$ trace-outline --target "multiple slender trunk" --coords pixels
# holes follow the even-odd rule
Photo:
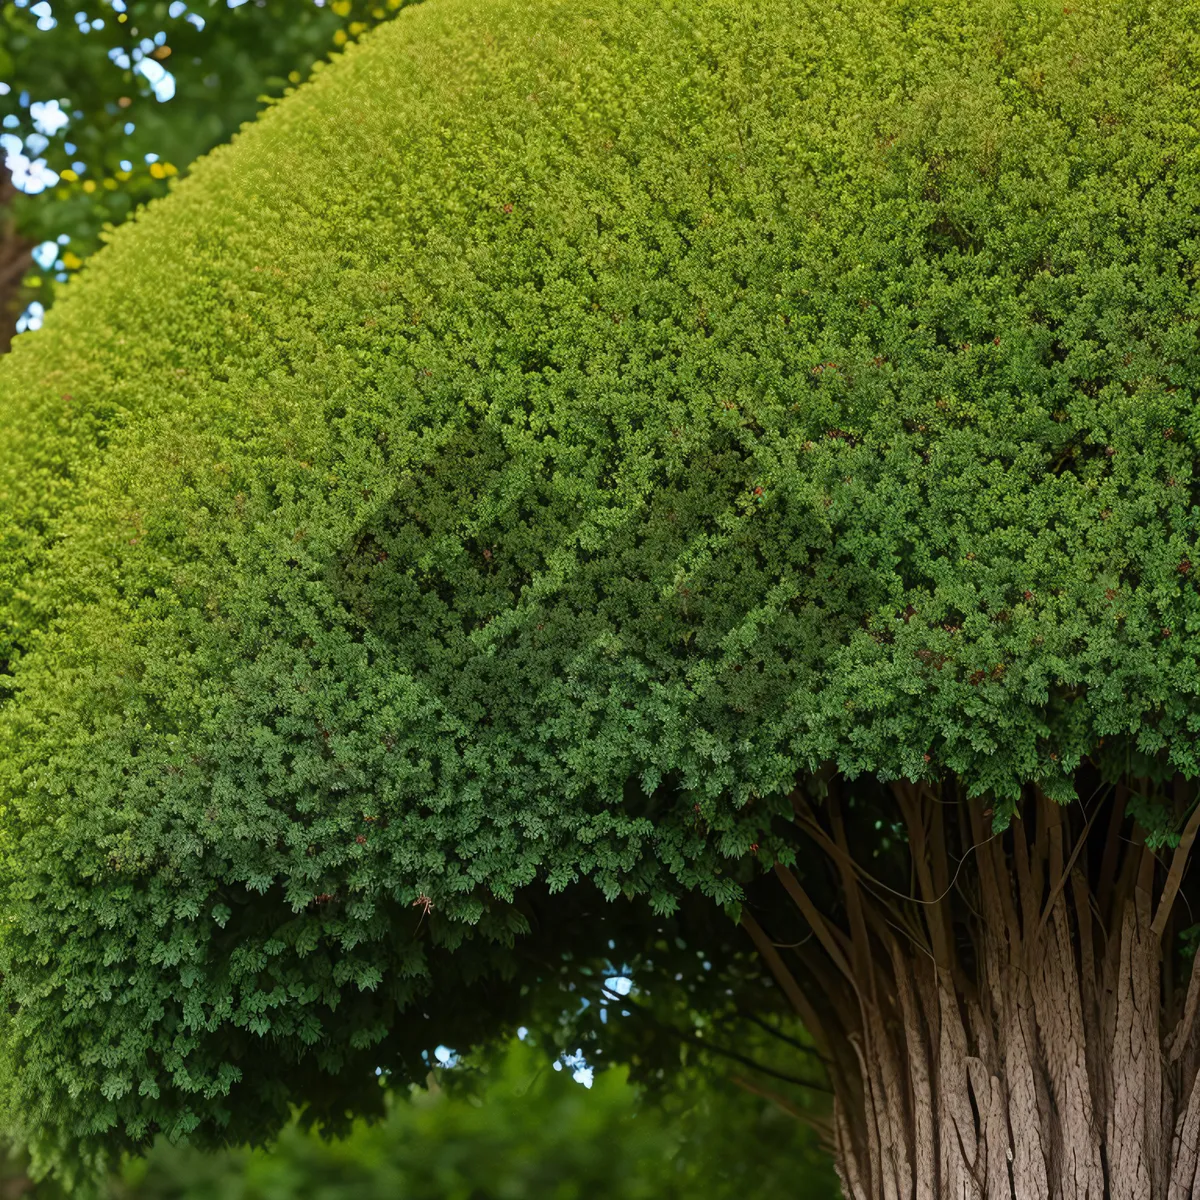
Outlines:
[[[1179,1200],[1200,1194],[1200,970],[1181,981],[1176,972],[1180,888],[1200,810],[1192,814],[1179,849],[1156,854],[1125,815],[1126,788],[1111,788],[1095,806],[1061,807],[1034,793],[1007,834],[993,835],[981,805],[946,790],[902,783],[892,788],[904,820],[913,878],[907,894],[871,874],[851,853],[837,795],[819,814],[798,792],[793,798],[798,823],[828,857],[838,902],[819,907],[805,884],[782,865],[775,872],[811,934],[801,947],[777,946],[752,915],[743,918],[749,933],[825,1056],[836,1103],[829,1133],[845,1193],[850,1200]],[[1192,803],[1194,789],[1178,778],[1166,796],[1183,818]]]

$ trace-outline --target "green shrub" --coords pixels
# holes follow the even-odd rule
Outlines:
[[[271,1150],[217,1155],[162,1144],[126,1168],[124,1185],[113,1188],[120,1200],[323,1200],[522,1200],[532,1197],[574,1200],[610,1194],[628,1200],[692,1200],[760,1200],[788,1187],[811,1200],[835,1194],[828,1165],[815,1163],[796,1122],[766,1105],[731,1103],[729,1096],[705,1088],[675,1101],[692,1110],[686,1134],[668,1127],[657,1110],[642,1108],[622,1069],[598,1073],[590,1092],[571,1079],[570,1071],[554,1072],[543,1052],[513,1043],[467,1096],[445,1091],[415,1092],[410,1100],[394,1096],[385,1121],[359,1125],[342,1141],[327,1141],[289,1124]]]
[[[0,370],[0,793],[4,806],[3,1029],[12,1117],[45,1165],[91,1164],[160,1133],[236,1141],[277,1128],[291,1099],[364,1106],[389,1039],[422,1039],[421,1010],[484,1019],[532,884],[647,895],[664,911],[689,887],[732,905],[742,893],[731,861],[784,852],[765,828],[799,773],[834,761],[847,776],[958,772],[1005,817],[1025,781],[1062,796],[1082,755],[1135,768],[1169,746],[1171,769],[1196,773],[1195,496],[1198,228],[1195,4],[764,1],[657,6],[614,0],[428,0],[374,32],[122,230]]]

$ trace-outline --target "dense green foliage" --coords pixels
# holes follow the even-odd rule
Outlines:
[[[663,912],[689,887],[732,906],[750,867],[788,850],[767,828],[797,776],[828,762],[885,779],[953,770],[1005,816],[1023,781],[1063,796],[1083,755],[1113,773],[1196,772],[1195,380],[1198,246],[1197,4],[1099,0],[1086,4],[695,0],[678,8],[607,0],[430,0],[375,31],[124,229],[0,370],[0,758],[7,924],[0,939],[10,1104],[46,1163],[170,1133],[242,1137],[280,1121],[288,1096],[364,1096],[388,1039],[425,1037],[413,1013],[488,1015],[510,945],[530,925],[527,890],[643,894]]]

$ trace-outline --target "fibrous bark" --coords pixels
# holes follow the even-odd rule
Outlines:
[[[1155,852],[1124,811],[1130,790],[1145,791],[1150,781],[1133,779],[1064,809],[1034,790],[1007,832],[994,834],[982,801],[969,801],[953,786],[893,784],[911,859],[912,891],[904,894],[855,859],[843,825],[843,802],[832,783],[824,806],[793,795],[797,824],[825,852],[836,903],[817,903],[809,881],[778,865],[779,883],[813,935],[793,952],[804,965],[782,955],[752,914],[744,921],[771,970],[825,1054],[836,1101],[831,1139],[845,1194],[853,1200],[1042,1200],[1179,1200],[1200,1193],[1200,972],[1177,971],[1179,910],[1188,915],[1181,886],[1200,817],[1190,816],[1178,849]],[[1182,820],[1194,803],[1194,788],[1180,777],[1165,788]]]

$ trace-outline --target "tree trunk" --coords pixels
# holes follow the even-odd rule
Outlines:
[[[8,352],[16,332],[16,323],[24,308],[21,282],[32,265],[33,241],[19,234],[11,206],[17,192],[8,169],[0,167],[0,354]]]
[[[1082,804],[1065,809],[1035,794],[1007,834],[993,836],[980,804],[921,784],[893,787],[905,824],[915,886],[907,896],[864,869],[849,852],[839,797],[832,795],[823,821],[799,794],[793,796],[799,825],[824,849],[837,900],[819,909],[805,883],[782,865],[775,872],[814,936],[800,952],[806,969],[793,973],[752,916],[744,923],[826,1056],[835,1096],[833,1148],[845,1195],[853,1200],[1180,1200],[1200,1194],[1200,1022],[1200,970],[1178,983],[1171,946],[1176,902],[1200,812],[1193,813],[1179,848],[1159,859],[1124,818],[1126,791],[1118,786],[1087,815]],[[1177,777],[1171,798],[1181,816],[1190,809],[1195,790]]]

